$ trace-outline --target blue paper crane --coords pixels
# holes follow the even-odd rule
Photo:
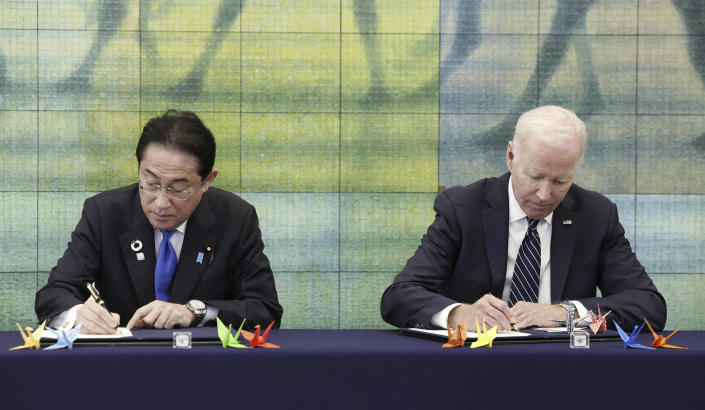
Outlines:
[[[64,348],[72,349],[73,343],[76,339],[80,331],[81,323],[80,323],[75,327],[68,332],[63,329],[57,331],[50,328],[47,329],[52,333],[57,336],[57,342],[54,344],[45,348],[44,350],[50,350]]]
[[[649,346],[645,346],[640,344],[635,343],[636,339],[643,327],[645,323],[640,326],[635,325],[634,329],[631,334],[632,335],[627,336],[626,332],[613,320],[613,321],[620,336],[624,343],[624,348],[634,348],[649,349],[654,350],[654,348]]]

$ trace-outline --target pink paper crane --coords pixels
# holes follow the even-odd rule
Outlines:
[[[589,313],[592,319],[592,323],[589,326],[591,330],[592,330],[594,334],[601,333],[605,333],[607,329],[606,328],[606,317],[613,311],[609,311],[603,316],[601,313],[599,304],[597,305],[598,311],[598,315],[597,319],[591,310]]]

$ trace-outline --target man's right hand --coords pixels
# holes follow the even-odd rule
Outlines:
[[[497,325],[499,330],[511,330],[511,325],[514,321],[508,306],[504,301],[490,294],[487,294],[482,297],[472,304],[462,304],[452,309],[448,316],[448,322],[449,326],[454,328],[465,320],[469,330],[474,329],[475,317],[480,324],[484,320],[487,326],[490,327]]]
[[[76,314],[76,325],[82,322],[81,333],[92,334],[114,334],[120,322],[120,318],[118,314],[109,312],[103,307],[99,305],[91,298],[78,308]]]

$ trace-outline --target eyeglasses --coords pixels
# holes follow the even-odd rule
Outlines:
[[[182,190],[176,189],[172,187],[166,187],[165,190],[168,197],[175,200],[187,200],[194,191],[195,190]],[[158,184],[154,183],[144,182],[139,179],[139,186],[140,190],[148,194],[152,195],[156,195],[162,190],[162,186]],[[203,182],[200,184],[203,185]]]

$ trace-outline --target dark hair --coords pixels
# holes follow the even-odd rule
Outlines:
[[[202,179],[206,178],[212,170],[215,161],[216,147],[215,140],[211,132],[194,112],[186,111],[179,111],[170,109],[160,116],[150,119],[144,127],[136,148],[138,164],[142,161],[143,153],[149,144],[159,144],[163,146],[193,155],[199,160],[200,166],[198,172]]]

